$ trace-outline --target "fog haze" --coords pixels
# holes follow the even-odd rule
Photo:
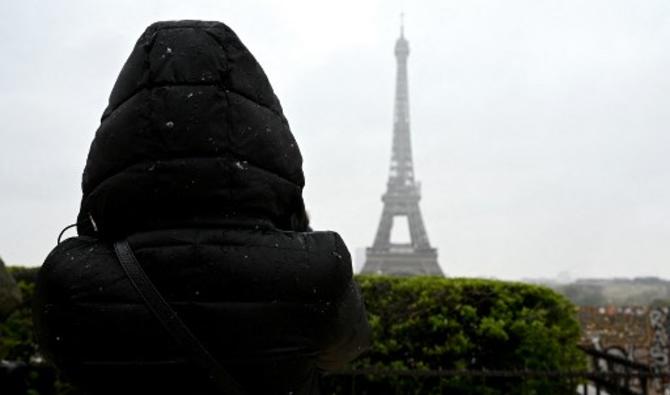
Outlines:
[[[1,2],[0,55],[0,255],[8,265],[39,265],[53,246],[60,229],[75,221],[80,197],[80,181],[86,155],[113,83],[139,35],[153,21],[171,19],[221,20],[235,30],[266,71],[303,153],[306,178],[305,200],[314,228],[338,230],[352,251],[371,245],[380,216],[390,158],[395,65],[393,46],[399,33],[399,13],[405,10],[405,34],[410,44],[409,79],[412,138],[416,178],[423,183],[421,208],[431,244],[439,249],[439,260],[446,275],[507,278],[550,277],[569,271],[574,277],[655,276],[670,278],[670,76],[670,4],[666,1],[575,0],[555,1],[345,1],[335,2],[293,1],[136,1],[113,1]]]

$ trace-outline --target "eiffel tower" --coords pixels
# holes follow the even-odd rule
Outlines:
[[[377,274],[406,276],[417,275],[427,275],[444,276],[437,262],[437,250],[430,245],[419,207],[420,196],[420,183],[414,180],[410,135],[410,125],[407,68],[407,60],[409,53],[409,45],[404,36],[404,27],[401,22],[400,36],[395,45],[395,54],[397,63],[392,152],[390,170],[386,193],[381,197],[384,204],[382,215],[373,245],[366,249],[366,261],[362,270],[362,274]],[[391,243],[391,231],[396,218],[407,219],[410,236],[410,243]]]

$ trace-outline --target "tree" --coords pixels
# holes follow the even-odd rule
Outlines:
[[[355,369],[428,370],[516,370],[571,371],[585,368],[585,358],[576,346],[581,332],[575,317],[575,307],[563,297],[548,288],[526,284],[474,279],[446,279],[434,277],[393,278],[389,277],[359,277],[373,331],[373,345],[369,352],[351,367]],[[484,380],[463,375],[444,379],[416,379],[404,377],[381,377],[367,376],[355,386],[362,393],[436,394],[561,394],[573,392],[575,386],[570,380],[501,378]],[[339,390],[330,387],[331,393]]]
[[[5,266],[4,262],[0,258],[0,322],[5,319],[8,315],[20,305],[22,300],[20,291],[14,279]]]

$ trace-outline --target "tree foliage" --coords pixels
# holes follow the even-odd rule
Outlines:
[[[6,268],[1,258],[0,261],[0,321],[4,320],[8,315],[20,305],[22,300],[20,291],[14,279],[10,273]]]
[[[447,279],[432,277],[395,278],[376,276],[360,276],[358,280],[362,288],[373,333],[373,344],[368,353],[352,365],[353,369],[433,370],[467,370],[471,371],[498,370],[570,371],[583,369],[586,365],[582,354],[576,347],[580,332],[573,305],[561,296],[547,288],[526,284],[474,279]],[[453,394],[560,394],[573,392],[572,383],[546,379],[474,378],[463,375],[446,379],[419,380],[402,377],[379,377],[369,376],[358,382],[359,393],[391,393],[414,394],[448,393]]]
[[[13,360],[28,363],[37,354],[33,340],[33,327],[31,307],[34,285],[20,281],[18,284],[23,296],[23,303],[8,316],[6,320],[0,322],[0,360]]]

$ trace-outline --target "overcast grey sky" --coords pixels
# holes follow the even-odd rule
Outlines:
[[[393,52],[401,8],[406,12],[406,36],[410,42],[409,75],[415,171],[424,191],[421,206],[431,243],[439,249],[439,261],[447,275],[509,278],[550,277],[567,270],[574,276],[670,276],[670,14],[668,0],[565,0],[372,1],[44,1],[0,1],[0,55],[0,255],[9,265],[39,265],[53,246],[59,230],[74,221],[80,198],[80,179],[89,145],[116,77],[140,33],[153,21],[171,19],[221,20],[233,28],[265,68],[303,152],[307,182],[305,197],[315,228],[339,231],[353,252],[371,244],[381,212],[390,154],[395,63]]]

